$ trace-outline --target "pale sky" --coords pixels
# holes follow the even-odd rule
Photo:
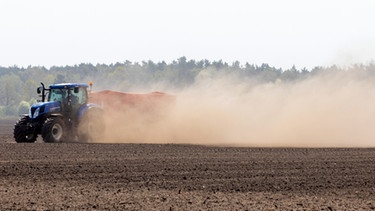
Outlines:
[[[21,66],[36,65],[49,67],[53,65],[61,66],[85,63],[114,63],[128,60],[135,62],[151,60],[155,62],[164,61],[168,63],[182,56],[192,59],[222,60],[229,63],[238,60],[243,64],[247,62],[258,65],[263,63],[287,69],[294,65],[298,68],[312,68],[316,66],[345,65],[374,62],[375,58],[375,1],[371,0],[216,0],[75,0],[0,0],[0,66]]]

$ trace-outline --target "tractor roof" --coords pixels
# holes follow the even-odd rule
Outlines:
[[[86,84],[80,83],[62,83],[60,84],[53,84],[49,86],[51,90],[52,89],[62,89],[67,88],[82,87],[87,87],[85,88],[90,87]]]

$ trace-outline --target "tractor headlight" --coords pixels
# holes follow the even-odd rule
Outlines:
[[[40,107],[38,107],[34,112],[33,118],[34,116],[34,118],[38,116],[39,114]]]

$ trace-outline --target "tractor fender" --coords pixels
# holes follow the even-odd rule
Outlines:
[[[77,119],[80,120],[88,110],[92,110],[93,109],[102,111],[102,108],[99,106],[95,104],[89,103],[88,104],[82,105],[79,109],[77,113]]]

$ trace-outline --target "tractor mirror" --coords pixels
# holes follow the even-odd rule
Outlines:
[[[37,90],[37,94],[41,94],[42,90],[42,87],[38,87]]]
[[[79,91],[79,87],[74,87],[74,93],[78,93]]]

